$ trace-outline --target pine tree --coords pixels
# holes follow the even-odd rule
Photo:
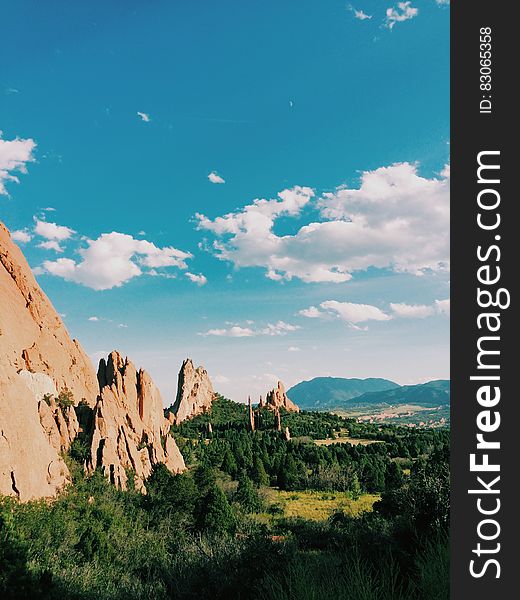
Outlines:
[[[278,479],[278,486],[282,489],[287,490],[296,489],[299,480],[298,476],[298,472],[297,465],[292,455],[288,454],[286,457],[284,462],[279,471],[277,481]]]
[[[237,464],[235,459],[231,451],[232,450],[227,449],[224,456],[221,467],[222,471],[229,474],[234,478],[237,472]]]
[[[256,454],[254,454],[253,459],[253,465],[251,471],[251,478],[257,487],[269,485],[269,478],[267,474],[263,463],[260,457]]]
[[[385,490],[392,490],[401,488],[404,482],[404,476],[402,470],[398,464],[394,461],[391,461],[387,467],[385,474]]]
[[[262,501],[251,479],[244,474],[242,474],[239,479],[237,490],[233,499],[238,502],[246,512],[259,512],[262,507]]]
[[[196,521],[198,528],[202,531],[210,532],[216,534],[224,534],[222,533],[234,534],[236,527],[236,520],[232,509],[224,493],[219,487],[215,486],[214,488],[208,491],[206,495],[201,498],[197,508],[197,516]]]

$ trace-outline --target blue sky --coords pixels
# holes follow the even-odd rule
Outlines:
[[[278,377],[289,385],[319,375],[354,377],[382,376],[404,383],[449,377],[449,168],[449,5],[433,0],[406,2],[360,1],[352,5],[337,1],[195,2],[34,2],[4,1],[1,34],[6,60],[0,78],[0,216],[16,237],[47,294],[93,359],[116,348],[153,374],[167,404],[172,401],[179,364],[187,355],[208,368],[218,390],[238,401],[265,392]]]

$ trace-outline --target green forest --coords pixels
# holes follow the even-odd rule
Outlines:
[[[335,598],[350,600],[444,600],[449,598],[449,430],[361,423],[328,413],[281,411],[281,428],[272,410],[259,409],[255,430],[251,429],[247,407],[218,396],[210,411],[171,428],[189,470],[176,476],[158,464],[146,484],[148,494],[117,490],[98,471],[87,477],[82,466],[88,455],[88,440],[76,439],[66,457],[74,482],[54,500],[20,503],[12,498],[0,498],[0,597],[10,599],[198,599],[317,600]]]

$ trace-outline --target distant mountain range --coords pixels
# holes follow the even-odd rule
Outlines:
[[[449,406],[450,402],[450,380],[436,380],[422,384],[401,386],[389,380],[376,378],[360,379],[329,377],[319,377],[311,380],[302,382],[294,386],[287,391],[287,396],[304,410],[314,410],[323,411],[335,409],[352,409],[363,406],[382,406],[413,405],[426,407]]]

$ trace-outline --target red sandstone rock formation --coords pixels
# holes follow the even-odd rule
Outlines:
[[[215,396],[213,388],[207,372],[205,368],[201,366],[195,368],[192,360],[188,358],[183,363],[178,378],[178,385],[177,396],[172,409],[175,416],[175,423],[180,423],[186,419],[202,413],[210,409]]]
[[[39,403],[45,394],[56,396],[64,390],[69,390],[76,405],[82,400],[91,406],[95,404],[98,388],[94,368],[78,342],[71,339],[61,319],[37,283],[28,264],[18,246],[13,242],[7,229],[0,222],[0,494],[17,496],[22,500],[53,496],[69,479],[68,470],[58,451],[56,433],[48,434],[40,424]],[[49,414],[43,418],[50,427]]]
[[[277,387],[267,393],[265,403],[267,407],[274,409],[284,408],[288,411],[299,412],[300,410],[298,406],[287,397],[283,383],[280,381],[278,381]]]
[[[102,359],[99,366],[98,377],[101,391],[94,410],[91,450],[91,457],[88,467],[89,472],[99,467],[111,482],[122,489],[127,488],[128,474],[132,470],[136,488],[145,492],[145,480],[151,473],[154,464],[164,463],[171,472],[176,473],[185,470],[184,460],[170,432],[171,422],[164,417],[162,400],[159,391],[145,370],[137,370],[128,358],[124,359],[118,352],[112,352],[106,361]]]

